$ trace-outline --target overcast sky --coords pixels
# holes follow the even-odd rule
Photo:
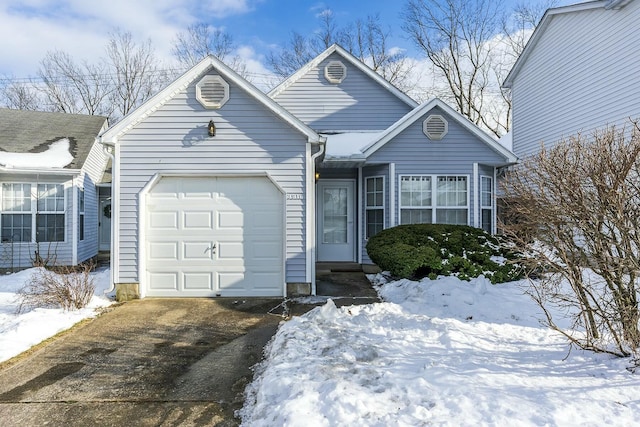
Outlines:
[[[116,28],[131,32],[136,41],[151,40],[158,57],[169,62],[173,60],[170,53],[172,39],[191,24],[202,22],[224,28],[241,48],[240,54],[249,60],[250,71],[267,72],[263,67],[264,55],[275,46],[285,44],[293,30],[307,35],[318,27],[317,13],[331,7],[339,26],[378,12],[393,34],[391,46],[414,50],[411,43],[402,33],[400,14],[404,1],[372,0],[339,0],[335,4],[302,0],[0,0],[0,77],[26,77],[36,75],[39,62],[49,50],[61,50],[69,53],[78,61],[85,59],[91,61],[103,56],[110,31]]]

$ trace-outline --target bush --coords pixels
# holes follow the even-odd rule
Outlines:
[[[59,267],[54,271],[41,267],[36,269],[25,286],[18,291],[20,302],[18,313],[28,308],[49,307],[58,307],[66,310],[83,309],[90,301],[94,294],[95,286],[93,279],[90,274],[93,268],[93,264],[85,264],[77,267]]]
[[[440,275],[455,275],[464,281],[483,274],[493,283],[515,280],[521,277],[521,270],[512,262],[497,262],[495,256],[513,260],[515,255],[503,252],[499,240],[482,230],[470,226],[437,224],[412,224],[398,226],[384,230],[369,239],[366,248],[371,260],[383,270],[388,271],[396,278],[420,279],[424,277],[435,278]]]

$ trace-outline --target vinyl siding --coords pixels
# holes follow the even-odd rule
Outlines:
[[[390,182],[387,171],[385,177],[386,200],[385,205],[385,223],[389,225],[392,215],[395,224],[400,224],[399,212],[400,208],[399,201],[400,196],[399,179],[401,175],[429,175],[466,176],[469,205],[468,225],[474,225],[475,184],[473,163],[478,163],[479,175],[485,174],[493,176],[493,165],[503,163],[505,159],[460,125],[444,112],[438,108],[434,108],[416,121],[392,140],[373,154],[367,159],[367,163],[395,163],[395,196],[393,205],[395,209],[392,213],[389,208]],[[426,137],[422,131],[422,122],[431,114],[441,114],[448,122],[448,133],[442,140],[433,141]],[[379,175],[387,168],[382,166],[377,168],[363,168],[363,177]],[[370,262],[363,245],[363,262]]]
[[[335,52],[277,96],[273,99],[312,128],[319,131],[328,130],[381,130],[388,127],[412,109],[411,107],[374,81]],[[338,84],[329,83],[324,77],[324,68],[329,62],[334,60],[341,61],[347,68],[347,74],[345,80]]]
[[[638,75],[640,68],[640,55],[635,54],[640,43],[640,2],[634,1],[619,10],[594,9],[555,15],[533,49],[514,80],[512,89],[513,111],[513,134],[514,152],[521,158],[538,151],[542,141],[548,148],[563,138],[579,133],[590,136],[594,130],[609,125],[623,126],[629,124],[629,118],[640,118],[640,87]]]
[[[120,223],[119,236],[119,282],[138,282],[138,194],[154,175],[161,172],[177,172],[192,171],[216,173],[233,172],[267,172],[288,193],[303,195],[303,200],[286,200],[286,282],[305,282],[305,225],[304,210],[306,137],[267,110],[252,97],[230,82],[230,96],[228,101],[220,110],[205,110],[195,98],[195,86],[197,80],[186,89],[180,92],[156,111],[129,131],[121,138],[119,147],[120,195],[118,206]],[[214,120],[217,130],[216,136],[211,138],[207,136],[207,125],[210,119]]]
[[[79,187],[84,188],[85,196],[85,200],[84,204],[85,208],[85,223],[84,240],[80,240],[79,227],[77,232],[78,244],[78,262],[82,262],[95,256],[98,254],[98,204],[97,189],[94,183],[91,179],[88,174],[84,174],[82,178],[83,184]],[[80,221],[80,215],[78,212],[78,228]]]

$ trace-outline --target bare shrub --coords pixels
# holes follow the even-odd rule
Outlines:
[[[582,348],[624,356],[635,353],[640,346],[640,338],[637,284],[640,266],[640,128],[636,121],[630,128],[619,130],[610,128],[597,132],[590,139],[579,134],[549,149],[544,149],[507,173],[503,184],[507,212],[504,230],[528,256],[529,273],[538,279],[531,281],[530,294],[544,310],[549,326],[564,334],[571,342]],[[567,329],[557,326],[558,308],[572,320],[572,327]]]
[[[83,308],[87,306],[94,294],[95,288],[94,280],[90,273],[93,268],[93,263],[89,263],[74,267],[58,267],[54,270],[43,268],[37,268],[23,288],[18,291],[20,302],[18,313],[30,308],[45,307],[57,307],[67,310],[74,310]]]

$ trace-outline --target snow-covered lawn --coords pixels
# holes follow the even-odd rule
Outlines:
[[[97,314],[97,310],[112,303],[112,299],[104,295],[104,291],[109,288],[109,270],[102,268],[92,273],[96,287],[95,294],[88,307],[80,310],[66,312],[61,309],[49,308],[39,308],[18,313],[19,302],[16,292],[29,280],[35,269],[28,269],[17,273],[0,276],[0,363],[15,356],[46,339],[72,326],[85,318],[93,317]]]
[[[241,412],[244,426],[403,426],[443,425],[458,426],[640,426],[640,375],[625,370],[630,361],[569,348],[561,336],[540,325],[541,311],[522,291],[525,281],[493,286],[481,277],[468,283],[449,277],[419,282],[403,281],[381,284],[379,291],[385,302],[371,305],[336,308],[332,301],[282,325],[267,349],[265,361],[257,367],[254,382],[247,387],[248,398]]]

